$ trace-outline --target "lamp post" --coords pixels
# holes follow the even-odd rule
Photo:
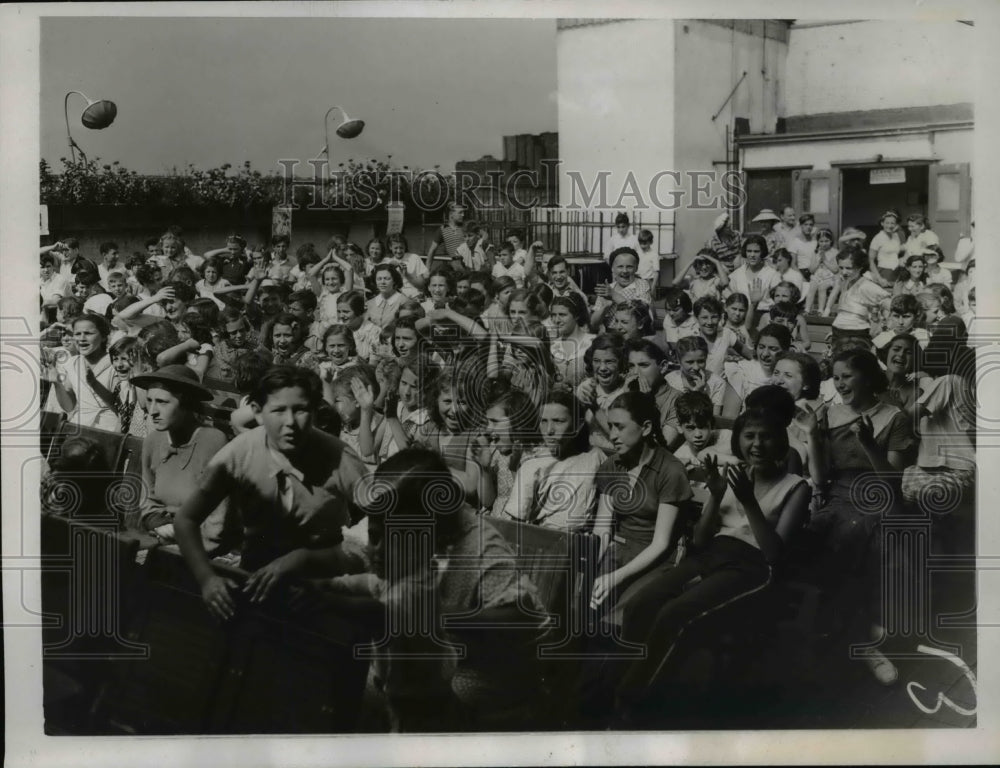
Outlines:
[[[68,142],[73,160],[76,163],[76,153],[78,149],[84,161],[88,161],[86,155],[71,136],[70,125],[68,118],[68,101],[71,95],[76,94],[82,96],[88,103],[81,116],[81,122],[87,129],[102,130],[112,124],[117,114],[117,107],[113,102],[106,100],[92,100],[82,92],[73,90],[66,94],[64,100],[64,115],[66,126]]]
[[[335,105],[329,108],[324,117],[324,133],[325,145],[318,154],[317,158],[326,153],[328,164],[330,167],[331,178],[333,172],[328,129],[329,123],[329,117],[334,110],[340,110],[342,117],[342,122],[336,129],[337,136],[344,139],[352,139],[360,135],[365,125],[363,120],[355,119],[351,119],[343,108]]]

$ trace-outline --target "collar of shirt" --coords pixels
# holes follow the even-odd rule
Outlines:
[[[166,435],[167,443],[162,456],[161,463],[164,463],[173,456],[178,456],[181,462],[181,469],[185,469],[191,461],[196,445],[196,438],[201,428],[196,428],[187,442],[178,446],[174,445],[170,437],[169,432]]]

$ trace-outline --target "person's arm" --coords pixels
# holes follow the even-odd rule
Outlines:
[[[234,616],[236,607],[231,591],[238,586],[231,580],[218,575],[214,570],[203,543],[200,526],[221,503],[226,500],[234,483],[225,465],[209,463],[200,485],[181,507],[174,518],[174,533],[181,552],[202,590],[202,598],[211,613],[219,619],[226,620]]]
[[[717,288],[720,294],[729,286],[729,272],[725,265],[715,257],[703,253],[702,258],[708,259],[716,267],[717,273]]]
[[[602,493],[599,498],[596,516],[593,529],[593,534],[598,538],[599,544],[598,563],[602,559],[610,543],[614,514],[607,494]]]
[[[159,368],[180,361],[185,363],[187,353],[195,351],[199,349],[200,345],[195,339],[188,339],[169,348],[158,354],[156,360],[156,366]]]
[[[809,335],[808,324],[803,315],[800,313],[797,317],[797,334],[802,351],[808,352],[811,346],[811,340]]]
[[[709,491],[709,495],[702,508],[701,513],[694,527],[692,541],[695,546],[701,548],[705,547],[719,529],[721,520],[720,515],[721,502],[725,494],[727,486],[725,477],[720,471],[718,455],[708,454],[702,460],[702,466],[707,476],[706,483]]]
[[[500,368],[499,335],[493,331],[490,335],[490,343],[487,361],[486,376],[487,380],[498,379]]]
[[[823,309],[822,316],[827,317],[831,314],[832,308],[839,298],[842,287],[842,281],[838,279],[830,290],[827,298],[826,305]]]
[[[525,277],[526,282],[535,276],[537,268],[537,249],[545,246],[541,241],[535,241],[529,245],[524,265]]]
[[[374,407],[374,393],[371,387],[358,378],[352,378],[351,383],[352,393],[360,408],[359,447],[359,452],[363,461],[373,462],[375,458],[375,444],[373,431]]]
[[[49,253],[54,250],[62,250],[67,248],[61,241],[57,241],[57,242],[50,245],[45,246],[41,246],[39,250],[39,254],[42,255]]]
[[[226,247],[218,248],[207,251],[202,256],[203,259],[207,260],[211,258],[215,258],[223,254],[227,253],[229,249]]]
[[[480,508],[492,509],[497,496],[497,489],[496,480],[491,462],[493,451],[484,436],[479,436],[476,440],[470,441],[466,460],[468,473],[470,469],[474,470],[474,475],[478,480],[478,495]]]
[[[783,552],[784,546],[793,533],[801,527],[807,517],[811,495],[807,484],[801,483],[786,499],[780,511],[777,526],[772,528],[765,518],[754,493],[754,484],[740,465],[730,465],[727,469],[728,483],[743,509],[752,532],[762,553],[769,564],[777,562]]]
[[[851,425],[852,432],[857,436],[858,441],[876,472],[882,474],[895,475],[907,466],[906,455],[899,451],[886,451],[877,444],[872,423],[867,416],[863,416]]]
[[[488,338],[490,334],[488,330],[475,321],[475,319],[467,317],[447,307],[439,309],[432,309],[426,315],[426,319],[432,322],[437,321],[446,320],[450,321],[471,336],[478,339],[484,340]]]
[[[173,519],[177,511],[177,507],[169,508],[155,495],[155,474],[152,469],[151,450],[150,440],[146,439],[143,443],[141,458],[141,469],[143,486],[148,491],[140,513],[140,524],[147,530],[153,532],[160,538],[173,538]]]
[[[172,286],[165,286],[152,296],[132,304],[120,311],[111,325],[126,330],[130,327],[142,327],[158,321],[162,318],[144,314],[144,310],[164,300],[174,300],[175,292]]]
[[[354,289],[355,279],[354,269],[348,261],[339,257],[335,251],[331,251],[330,255],[332,259],[341,269],[344,275],[344,283],[341,289],[342,292],[347,292]]]
[[[618,569],[595,580],[591,604],[595,606],[600,605],[614,589],[616,585],[631,577],[642,573],[652,566],[669,547],[672,532],[679,510],[677,504],[659,503],[652,541],[630,561]]]
[[[51,383],[55,392],[57,404],[67,413],[71,413],[76,409],[77,401],[72,382],[67,389],[66,383],[68,374],[66,370],[58,366],[43,347],[42,352],[42,369],[43,377]]]

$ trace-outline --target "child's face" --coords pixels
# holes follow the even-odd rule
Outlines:
[[[637,423],[629,411],[622,408],[612,408],[608,414],[609,437],[618,455],[623,456],[641,449],[646,437],[650,433],[652,426],[648,421],[643,424]]]
[[[714,338],[718,331],[720,321],[720,317],[718,313],[708,308],[702,308],[696,318],[702,334],[710,338]]]
[[[559,263],[554,266],[550,267],[548,273],[549,281],[554,288],[561,290],[566,287],[569,279],[569,274],[567,265],[563,263]]]
[[[523,246],[521,239],[516,235],[512,235],[507,239],[516,250],[521,250]]]
[[[234,347],[244,347],[248,340],[247,328],[245,322],[236,323],[226,327],[230,345]]]
[[[745,321],[747,313],[747,307],[741,303],[737,302],[732,304],[727,305],[725,309],[729,323],[734,326],[742,326]]]
[[[275,351],[283,353],[286,353],[292,349],[294,342],[294,329],[289,325],[281,324],[277,324],[273,326],[272,335],[272,344]]]
[[[854,264],[852,259],[847,258],[838,260],[839,270],[843,280],[847,282],[851,282],[860,276],[860,271]]]
[[[933,270],[937,266],[940,261],[939,255],[935,252],[930,252],[925,255],[925,259],[928,270]]]
[[[759,244],[751,242],[746,245],[745,250],[745,259],[749,267],[758,267],[762,262],[762,250]]]
[[[306,392],[300,387],[288,387],[270,393],[267,400],[257,414],[257,421],[263,425],[269,444],[283,454],[295,454],[303,445],[312,423],[313,411]]]
[[[886,365],[887,371],[890,376],[904,376],[912,371],[913,361],[913,350],[911,344],[902,339],[900,339],[891,343],[886,353]]]
[[[560,305],[554,305],[550,311],[549,318],[557,332],[562,336],[567,336],[576,330],[577,325],[571,312],[567,307]]]
[[[821,250],[826,250],[830,249],[833,245],[833,240],[829,236],[824,234],[819,236],[817,240],[818,248]]]
[[[499,259],[504,268],[510,268],[513,262],[514,252],[509,248],[503,248],[499,254]]]
[[[680,359],[680,367],[681,371],[687,378],[691,378],[697,375],[705,373],[707,361],[707,356],[705,352],[700,350],[694,350],[684,354]]]
[[[667,306],[666,309],[667,313],[675,325],[679,325],[685,321],[686,321],[689,315],[687,311],[680,302],[679,302],[671,306]]]
[[[261,312],[266,315],[271,316],[279,313],[282,308],[282,301],[279,295],[273,292],[267,292],[261,296],[260,301]]]
[[[882,221],[882,229],[888,234],[892,234],[897,231],[898,227],[898,222],[895,217],[885,217]]]
[[[635,259],[627,254],[623,254],[616,259],[612,269],[616,282],[620,285],[625,286],[630,284],[633,280],[636,272],[637,266]]]
[[[834,363],[832,379],[836,390],[841,397],[845,405],[851,405],[857,402],[862,405],[866,402],[870,393],[863,380],[846,361],[838,361]]]
[[[73,283],[72,290],[73,296],[79,299],[84,300],[90,296],[90,287],[78,281]]]
[[[572,415],[566,406],[558,403],[546,403],[541,407],[539,423],[540,432],[547,447],[552,451],[556,451],[564,440],[568,437],[572,437]]]
[[[759,467],[774,463],[780,459],[779,452],[779,442],[772,426],[750,419],[743,427],[739,435],[739,444],[740,452],[750,467]]]
[[[936,300],[928,301],[924,304],[926,322],[931,323],[936,322],[945,316],[945,314],[942,310],[940,302]]]
[[[924,261],[918,260],[912,260],[907,266],[907,270],[911,280],[915,281],[920,279],[924,273],[925,269],[925,265]]]
[[[517,301],[511,301],[509,308],[509,315],[512,320],[519,320],[526,323],[530,318],[530,314],[526,302],[522,300]]]
[[[778,272],[783,273],[787,271],[790,267],[790,259],[786,256],[782,255],[775,258],[774,263],[776,268]]]
[[[697,424],[693,422],[688,422],[681,425],[685,440],[695,454],[710,446],[713,431],[708,424]]]
[[[911,236],[917,236],[924,231],[924,226],[922,222],[916,221],[907,221],[907,227],[909,232]]]
[[[907,332],[914,327],[916,318],[913,313],[902,313],[895,311],[890,311],[889,318],[889,326],[892,331],[897,334]]]
[[[325,346],[325,351],[330,360],[337,365],[341,365],[349,360],[350,352],[350,348],[344,336],[337,334],[333,334],[327,338]]]
[[[204,278],[205,282],[209,284],[213,284],[217,282],[219,278],[219,274],[217,269],[213,266],[206,266],[204,270]]]
[[[371,242],[368,247],[368,254],[370,259],[374,262],[381,261],[384,255],[382,243],[377,242]]]
[[[401,372],[398,388],[398,394],[399,400],[407,409],[411,409],[416,406],[419,387],[418,379],[415,372],[408,368],[404,368]]]
[[[627,236],[629,228],[629,224],[621,223],[616,225],[616,230],[619,236],[623,238]]]
[[[505,310],[508,310],[510,305],[512,295],[515,289],[511,287],[506,287],[497,294],[497,301],[500,307]]]
[[[776,359],[783,351],[780,344],[775,338],[768,336],[761,336],[758,340],[756,347],[756,358],[766,372],[770,373],[773,369]]]
[[[375,273],[375,285],[377,290],[384,296],[390,296],[395,290],[393,282],[392,275],[387,271],[383,269]]]
[[[456,291],[460,294],[464,291],[470,288],[469,278],[459,278],[456,283]]]
[[[399,328],[395,330],[394,345],[396,354],[402,357],[408,356],[416,346],[417,342],[417,338],[415,330],[410,328]]]
[[[611,350],[607,350],[601,349],[594,352],[592,360],[592,367],[594,374],[595,381],[606,390],[612,389],[618,385],[620,377],[620,362],[616,354]]]
[[[631,351],[628,356],[629,368],[629,373],[637,376],[646,382],[653,391],[657,390],[664,379],[663,368],[657,362],[642,351]]]
[[[815,224],[812,220],[808,220],[799,225],[801,231],[803,235],[806,239],[811,238],[815,228]]]
[[[275,243],[272,247],[272,252],[277,260],[283,260],[288,250],[288,244],[284,242]]]
[[[485,414],[486,422],[485,434],[492,448],[500,453],[509,455],[514,449],[514,438],[512,434],[512,425],[503,405],[497,405],[487,409]]]
[[[348,304],[338,303],[337,312],[339,324],[347,325],[358,319],[358,318]]]
[[[442,301],[446,299],[448,294],[448,286],[446,278],[439,275],[430,278],[427,286],[429,297],[435,301]]]
[[[630,337],[638,334],[639,330],[637,321],[633,312],[629,310],[621,310],[614,312],[608,323],[608,330],[620,333],[626,337]]]
[[[446,428],[452,432],[457,432],[461,430],[462,426],[461,420],[462,408],[462,404],[458,399],[457,395],[451,387],[443,387],[438,395],[437,402],[438,410],[444,420]]]
[[[772,383],[785,389],[797,400],[801,397],[803,382],[802,372],[799,365],[793,360],[784,359],[779,361],[775,364],[772,379]]]
[[[697,272],[700,277],[705,280],[710,279],[713,275],[714,268],[710,261],[701,261],[697,267]]]
[[[783,317],[775,317],[771,319],[774,324],[788,328],[791,331],[795,330],[795,323],[793,320]]]
[[[62,346],[71,354],[77,354],[80,352],[76,342],[74,331],[68,327],[62,332],[61,342]]]
[[[470,250],[474,250],[475,246],[479,239],[478,234],[474,232],[470,232],[465,234],[465,243]]]
[[[639,245],[643,252],[648,252],[652,245],[653,240],[640,240]]]
[[[307,324],[312,322],[311,314],[300,301],[295,301],[289,304],[288,311],[300,321]]]
[[[404,258],[405,254],[405,249],[402,243],[394,240],[389,246],[391,255],[395,259],[400,260]]]
[[[340,290],[341,282],[339,274],[335,270],[330,270],[323,273],[323,287],[329,292],[334,293]]]
[[[178,337],[179,342],[183,342],[187,341],[191,339],[191,334],[189,329],[186,323],[181,322],[176,325]]]
[[[125,294],[126,290],[126,281],[122,276],[108,277],[108,289],[111,294],[117,298],[119,298]]]
[[[335,409],[340,416],[344,424],[352,426],[356,424],[360,413],[360,409],[357,402],[344,386],[338,386],[335,391],[333,401],[333,405]]]
[[[54,272],[54,266],[50,263],[42,263],[40,268],[41,270],[41,279],[45,281],[49,280],[52,276]]]
[[[128,375],[131,370],[133,364],[131,358],[126,355],[117,355],[112,358],[112,365],[116,373],[122,376]]]

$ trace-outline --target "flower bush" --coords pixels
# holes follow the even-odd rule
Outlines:
[[[318,179],[298,177],[291,184],[278,171],[266,174],[253,169],[249,160],[234,171],[230,164],[203,170],[192,165],[168,175],[141,175],[122,166],[118,161],[102,165],[100,158],[76,161],[61,157],[62,171],[56,174],[45,159],[39,163],[41,202],[48,205],[205,206],[249,207],[287,204],[308,205],[315,202],[327,207],[372,210],[392,201],[415,204],[424,209],[442,207],[454,194],[454,178],[440,173],[438,165],[432,170],[412,170],[407,166],[393,168],[390,155],[387,160],[350,160],[331,171],[321,165]],[[306,172],[314,170],[307,163]]]

